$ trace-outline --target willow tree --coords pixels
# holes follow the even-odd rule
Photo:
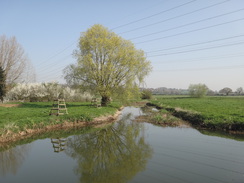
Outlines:
[[[151,70],[150,62],[146,58],[144,51],[136,49],[132,42],[124,39],[114,33],[101,25],[96,24],[86,31],[81,34],[79,41],[78,49],[73,53],[77,59],[77,63],[66,67],[64,71],[67,83],[70,83],[84,87],[100,94],[102,98],[101,102],[103,106],[107,105],[111,97],[122,97],[127,98],[133,95],[139,93],[139,86]]]

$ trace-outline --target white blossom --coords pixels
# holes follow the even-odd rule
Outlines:
[[[50,82],[48,83],[20,83],[18,84],[8,92],[5,98],[5,101],[33,101],[31,100],[40,101],[47,101],[45,100],[51,101],[58,98],[63,98],[68,101],[90,101],[93,96],[89,93],[86,92],[84,93],[76,89],[72,89],[66,86],[63,86],[55,82]]]

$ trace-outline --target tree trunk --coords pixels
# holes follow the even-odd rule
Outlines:
[[[106,96],[102,96],[101,102],[101,106],[107,106],[110,102],[110,97]]]

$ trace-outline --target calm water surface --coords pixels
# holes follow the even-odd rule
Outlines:
[[[161,127],[146,123],[131,122],[135,116],[142,115],[141,109],[137,108],[128,107],[123,110],[123,114],[120,121],[101,130],[67,137],[57,137],[54,139],[37,140],[31,143],[17,146],[0,152],[0,183],[7,183],[80,183],[125,183],[127,182],[136,183],[148,182],[157,183],[244,183],[244,137],[229,136],[224,134],[213,134],[209,132],[200,132],[191,128],[181,128]]]

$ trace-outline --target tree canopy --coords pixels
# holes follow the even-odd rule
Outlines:
[[[203,97],[207,94],[208,88],[205,84],[191,84],[188,89],[189,91],[189,93],[191,97],[195,97],[199,98]]]
[[[218,92],[226,95],[229,95],[232,91],[232,89],[228,87],[226,87],[222,89]]]
[[[86,31],[81,34],[77,51],[75,49],[74,55],[77,59],[77,63],[67,66],[64,71],[66,81],[72,85],[81,86],[86,89],[96,92],[102,96],[102,105],[105,106],[111,97],[118,97],[128,98],[135,94],[139,94],[139,85],[143,82],[145,77],[150,73],[151,69],[150,61],[147,60],[144,51],[136,49],[132,42],[122,38],[101,25],[96,24]]]
[[[239,95],[243,94],[243,90],[244,91],[242,87],[240,87],[236,89],[236,93]]]

